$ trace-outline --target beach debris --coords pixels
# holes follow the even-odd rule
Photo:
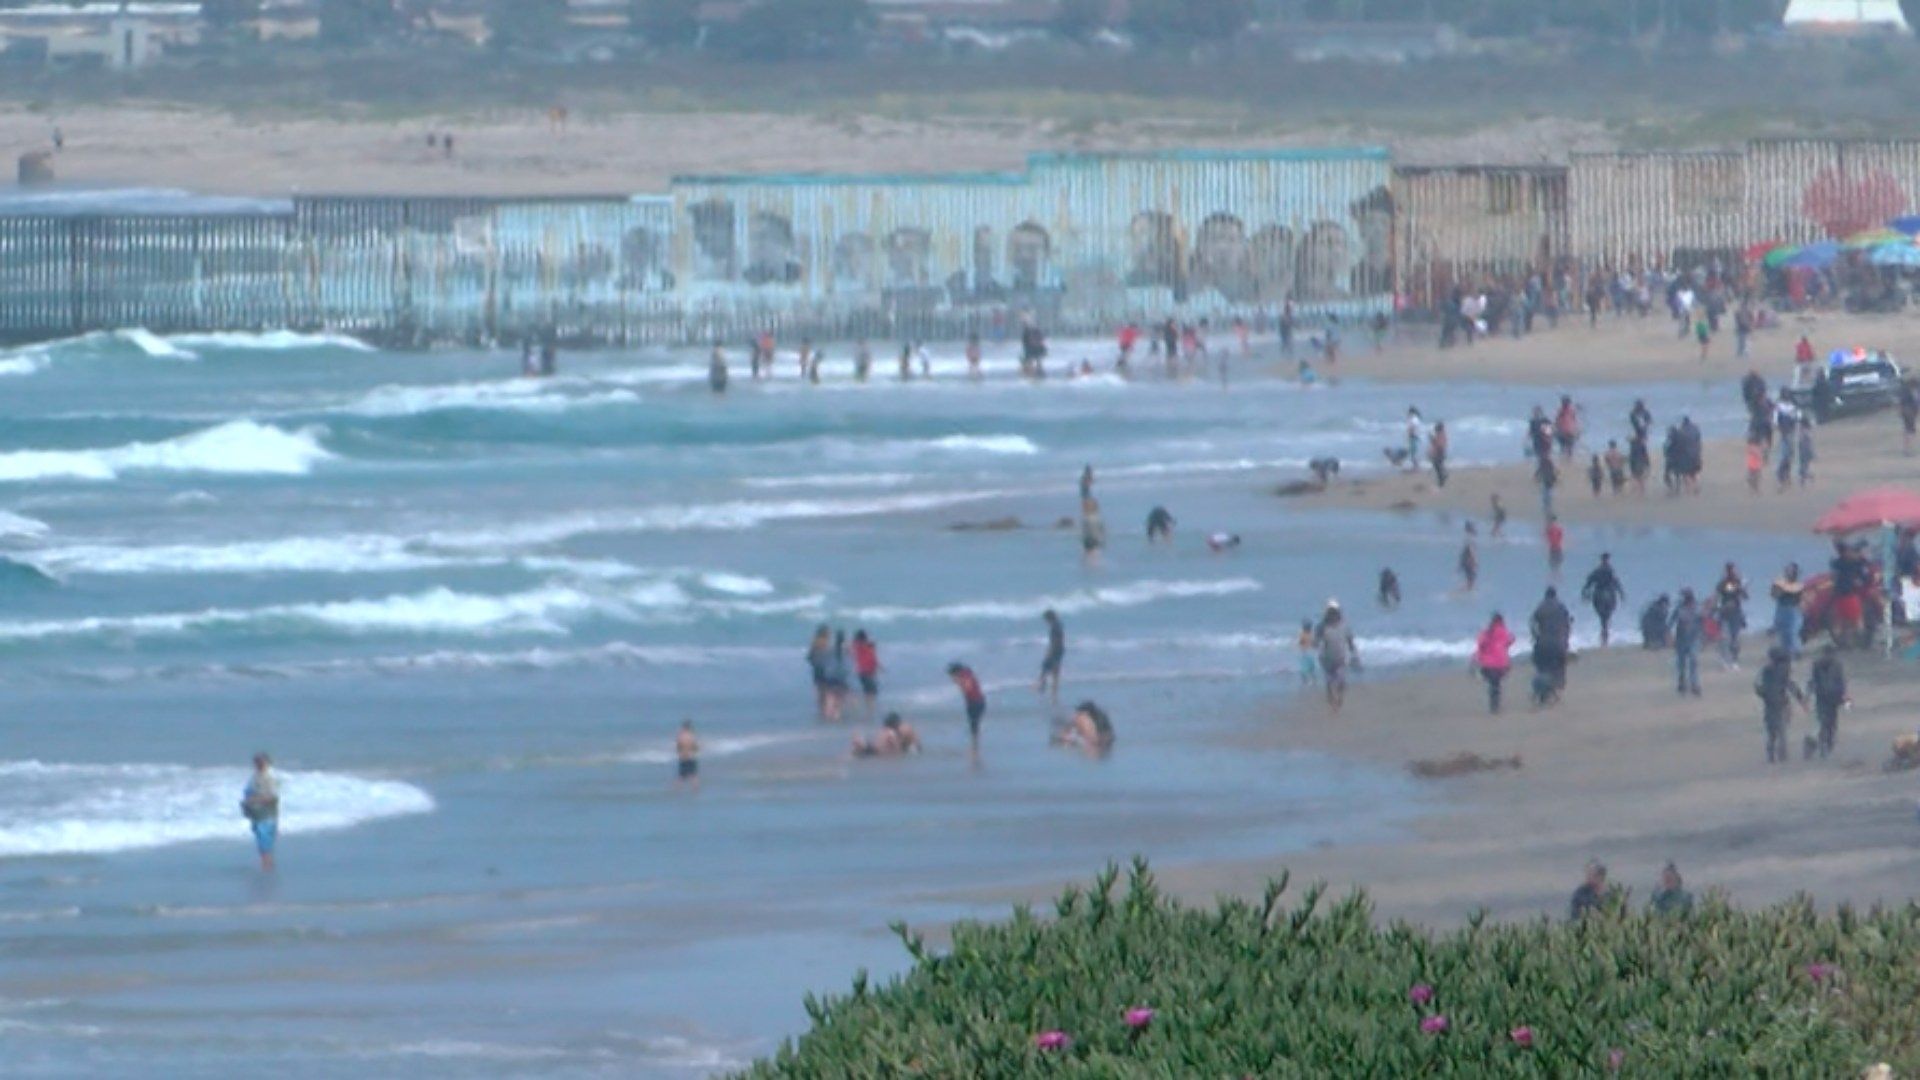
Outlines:
[[[1460,752],[1449,757],[1417,760],[1410,763],[1408,769],[1414,776],[1426,779],[1448,778],[1479,773],[1522,768],[1522,758],[1518,755],[1501,758],[1489,758],[1473,752]]]
[[[1920,735],[1909,733],[1896,736],[1892,745],[1892,754],[1882,767],[1884,772],[1896,772],[1913,770],[1920,767]]]
[[[1294,480],[1283,483],[1276,488],[1274,494],[1280,497],[1296,497],[1321,493],[1325,487],[1310,480]]]
[[[1003,517],[981,521],[963,521],[950,524],[948,530],[958,532],[981,532],[1014,531],[1026,527],[1019,517]]]

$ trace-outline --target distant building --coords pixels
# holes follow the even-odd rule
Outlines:
[[[1393,64],[1432,59],[1458,52],[1462,44],[1461,36],[1451,26],[1437,23],[1376,22],[1327,23],[1281,23],[1271,28],[1265,35],[1293,60],[1304,63],[1334,61]]]
[[[43,60],[50,65],[93,65],[118,71],[145,67],[167,47],[196,41],[199,33],[200,5],[196,2],[93,2],[74,5],[41,2],[0,10],[0,37],[9,53]]]
[[[1890,33],[1911,36],[1912,30],[1904,15],[1899,0],[1790,0],[1783,17],[1783,24],[1788,31],[1805,34],[1860,35]]]

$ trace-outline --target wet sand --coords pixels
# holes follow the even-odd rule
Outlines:
[[[1563,703],[1537,712],[1526,703],[1525,643],[1518,646],[1504,715],[1488,715],[1483,684],[1467,672],[1465,656],[1448,669],[1360,682],[1337,718],[1312,693],[1286,697],[1231,740],[1249,749],[1314,750],[1395,768],[1463,753],[1522,760],[1522,767],[1421,782],[1430,800],[1403,842],[1317,848],[1264,859],[1156,868],[1162,883],[1195,901],[1226,893],[1252,896],[1283,869],[1291,873],[1296,897],[1306,882],[1323,880],[1339,891],[1364,886],[1383,916],[1451,926],[1481,908],[1498,918],[1560,917],[1588,859],[1599,858],[1643,903],[1666,860],[1675,860],[1696,894],[1717,887],[1745,906],[1807,893],[1823,904],[1906,903],[1920,867],[1915,775],[1881,772],[1895,736],[1920,729],[1920,664],[1846,654],[1856,706],[1842,716],[1838,752],[1827,762],[1797,760],[1815,721],[1797,710],[1790,733],[1793,764],[1768,766],[1753,679],[1767,639],[1750,631],[1744,670],[1726,670],[1713,654],[1702,659],[1703,698],[1681,698],[1674,690],[1671,654],[1618,645],[1579,656]],[[1570,528],[1569,575],[1577,580],[1597,553],[1581,550],[1581,523],[1731,528],[1805,534],[1818,513],[1862,485],[1920,480],[1920,460],[1902,455],[1898,419],[1889,412],[1821,428],[1815,483],[1780,494],[1769,476],[1760,496],[1747,492],[1742,448],[1730,442],[1708,444],[1702,495],[1669,498],[1655,481],[1646,497],[1591,497],[1583,470],[1569,475],[1555,503]],[[1553,382],[1672,379],[1692,361],[1676,361],[1638,325],[1569,329],[1521,343],[1498,342],[1446,353],[1405,348],[1347,363],[1343,374],[1414,381],[1468,377],[1539,383],[1550,408]],[[1292,497],[1301,509],[1453,510],[1484,517],[1490,493],[1500,491],[1516,520],[1510,531],[1537,529],[1540,509],[1529,466],[1458,470],[1442,491],[1427,472],[1336,483],[1328,492]],[[1824,348],[1858,340],[1916,357],[1920,320],[1822,319],[1814,342]],[[1722,358],[1703,372],[1733,396],[1741,368]],[[1625,416],[1589,418],[1589,432],[1604,438],[1627,429]],[[1355,614],[1360,634],[1391,632],[1370,609]],[[1748,608],[1759,632],[1769,611],[1763,597]],[[1793,336],[1778,335],[1767,351],[1790,350]],[[1669,422],[1655,396],[1656,431]],[[1602,356],[1620,358],[1619,367],[1597,369]],[[1017,899],[1044,899],[1052,890],[1034,889]]]
[[[1725,672],[1716,658],[1703,661],[1703,698],[1685,700],[1674,693],[1669,655],[1629,647],[1585,654],[1572,667],[1567,699],[1555,708],[1535,712],[1524,702],[1525,663],[1517,665],[1506,713],[1488,716],[1480,681],[1459,670],[1356,685],[1345,713],[1331,718],[1320,701],[1303,698],[1243,737],[1249,747],[1307,747],[1393,766],[1470,751],[1492,759],[1519,755],[1522,768],[1424,782],[1438,804],[1404,843],[1324,849],[1261,861],[1164,870],[1161,876],[1183,894],[1252,893],[1284,866],[1298,883],[1323,879],[1341,890],[1363,884],[1384,915],[1450,925],[1482,907],[1498,918],[1560,915],[1587,859],[1598,858],[1644,902],[1664,862],[1675,859],[1695,893],[1718,886],[1740,904],[1763,904],[1806,891],[1823,903],[1906,903],[1920,867],[1920,824],[1915,824],[1915,775],[1880,772],[1894,737],[1920,724],[1920,668],[1848,653],[1856,707],[1842,716],[1837,753],[1828,762],[1798,760],[1802,737],[1815,730],[1810,716],[1797,712],[1789,736],[1797,760],[1784,766],[1767,766],[1752,667]]]

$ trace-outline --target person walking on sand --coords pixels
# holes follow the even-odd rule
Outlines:
[[[947,671],[950,679],[961,693],[969,731],[971,757],[979,757],[980,725],[987,708],[987,698],[976,674],[964,663],[956,661],[949,664]]]
[[[1563,395],[1553,423],[1553,438],[1558,447],[1562,459],[1571,462],[1581,435],[1581,426],[1578,411],[1570,395]]]
[[[1490,713],[1498,715],[1501,710],[1502,683],[1511,669],[1511,650],[1515,638],[1505,623],[1502,614],[1496,611],[1477,639],[1474,657],[1474,667],[1487,685]]]
[[[1349,669],[1359,670],[1360,658],[1352,631],[1346,622],[1337,599],[1329,599],[1324,614],[1313,632],[1327,700],[1331,710],[1336,716],[1344,705]]]
[[[1479,565],[1475,547],[1476,527],[1472,522],[1466,522],[1464,530],[1465,538],[1458,559],[1458,569],[1462,579],[1464,592],[1471,592],[1476,588]]]
[[[1419,408],[1409,405],[1406,417],[1405,427],[1407,451],[1406,456],[1406,468],[1410,471],[1418,471],[1422,445],[1424,441],[1424,420]]]
[[[249,823],[263,872],[274,871],[280,802],[279,779],[273,769],[270,756],[263,751],[253,756],[253,773],[244,790],[240,806],[243,815]]]
[[[1740,641],[1747,622],[1744,605],[1749,596],[1747,588],[1734,563],[1728,562],[1725,567],[1723,576],[1715,586],[1712,603],[1715,618],[1720,628],[1720,648],[1723,665],[1730,670],[1740,670]]]
[[[1499,494],[1495,492],[1490,495],[1490,506],[1491,522],[1490,537],[1497,540],[1502,538],[1508,514]]]
[[[700,743],[690,719],[685,719],[682,723],[675,739],[675,753],[677,764],[677,785],[697,791],[700,783],[698,759],[700,750]]]
[[[1798,656],[1801,650],[1802,602],[1805,587],[1800,578],[1800,569],[1797,563],[1791,562],[1786,565],[1781,576],[1772,583],[1769,593],[1775,604],[1773,631],[1775,644],[1786,650],[1790,658]]]
[[[1537,458],[1535,465],[1535,480],[1539,487],[1543,515],[1553,515],[1553,493],[1559,478],[1557,469],[1550,455]]]
[[[1610,621],[1619,604],[1625,597],[1625,591],[1610,561],[1610,553],[1603,552],[1600,556],[1598,565],[1590,572],[1582,587],[1582,598],[1592,606],[1600,622],[1601,645],[1605,648],[1610,642]]]
[[[1535,695],[1541,705],[1556,700],[1564,692],[1570,647],[1572,615],[1558,597],[1556,588],[1549,586],[1528,622],[1532,641],[1532,662],[1541,685]]]
[[[1804,487],[1810,483],[1812,477],[1811,470],[1815,455],[1813,424],[1810,419],[1799,425],[1796,441],[1797,479],[1799,486]]]
[[[1048,629],[1047,651],[1044,655],[1035,692],[1047,694],[1052,701],[1058,702],[1062,666],[1066,649],[1066,638],[1063,623],[1055,610],[1049,609],[1043,613],[1042,618]]]
[[[1692,588],[1683,588],[1670,620],[1670,631],[1675,660],[1677,692],[1682,695],[1701,696],[1699,677],[1698,655],[1705,638],[1704,618]]]
[[[1792,705],[1796,700],[1804,707],[1807,697],[1792,678],[1791,655],[1783,648],[1775,646],[1769,649],[1768,661],[1759,674],[1754,688],[1763,705],[1763,724],[1766,735],[1766,756],[1769,764],[1784,764],[1789,760],[1786,735]]]
[[[1826,760],[1834,748],[1840,711],[1851,704],[1845,670],[1836,646],[1830,642],[1823,647],[1810,672],[1809,685],[1818,724],[1816,747],[1820,760]]]
[[[1447,462],[1450,448],[1450,441],[1444,421],[1435,421],[1429,436],[1428,456],[1435,476],[1437,488],[1445,489],[1448,477]]]
[[[1627,481],[1627,461],[1625,455],[1619,449],[1617,440],[1610,440],[1602,458],[1612,496],[1618,497],[1623,494]]]

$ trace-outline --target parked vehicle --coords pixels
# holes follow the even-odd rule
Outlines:
[[[1837,418],[1865,414],[1896,406],[1903,374],[1899,366],[1886,352],[1863,353],[1835,354],[1828,363],[1797,364],[1783,396],[1822,422]]]

